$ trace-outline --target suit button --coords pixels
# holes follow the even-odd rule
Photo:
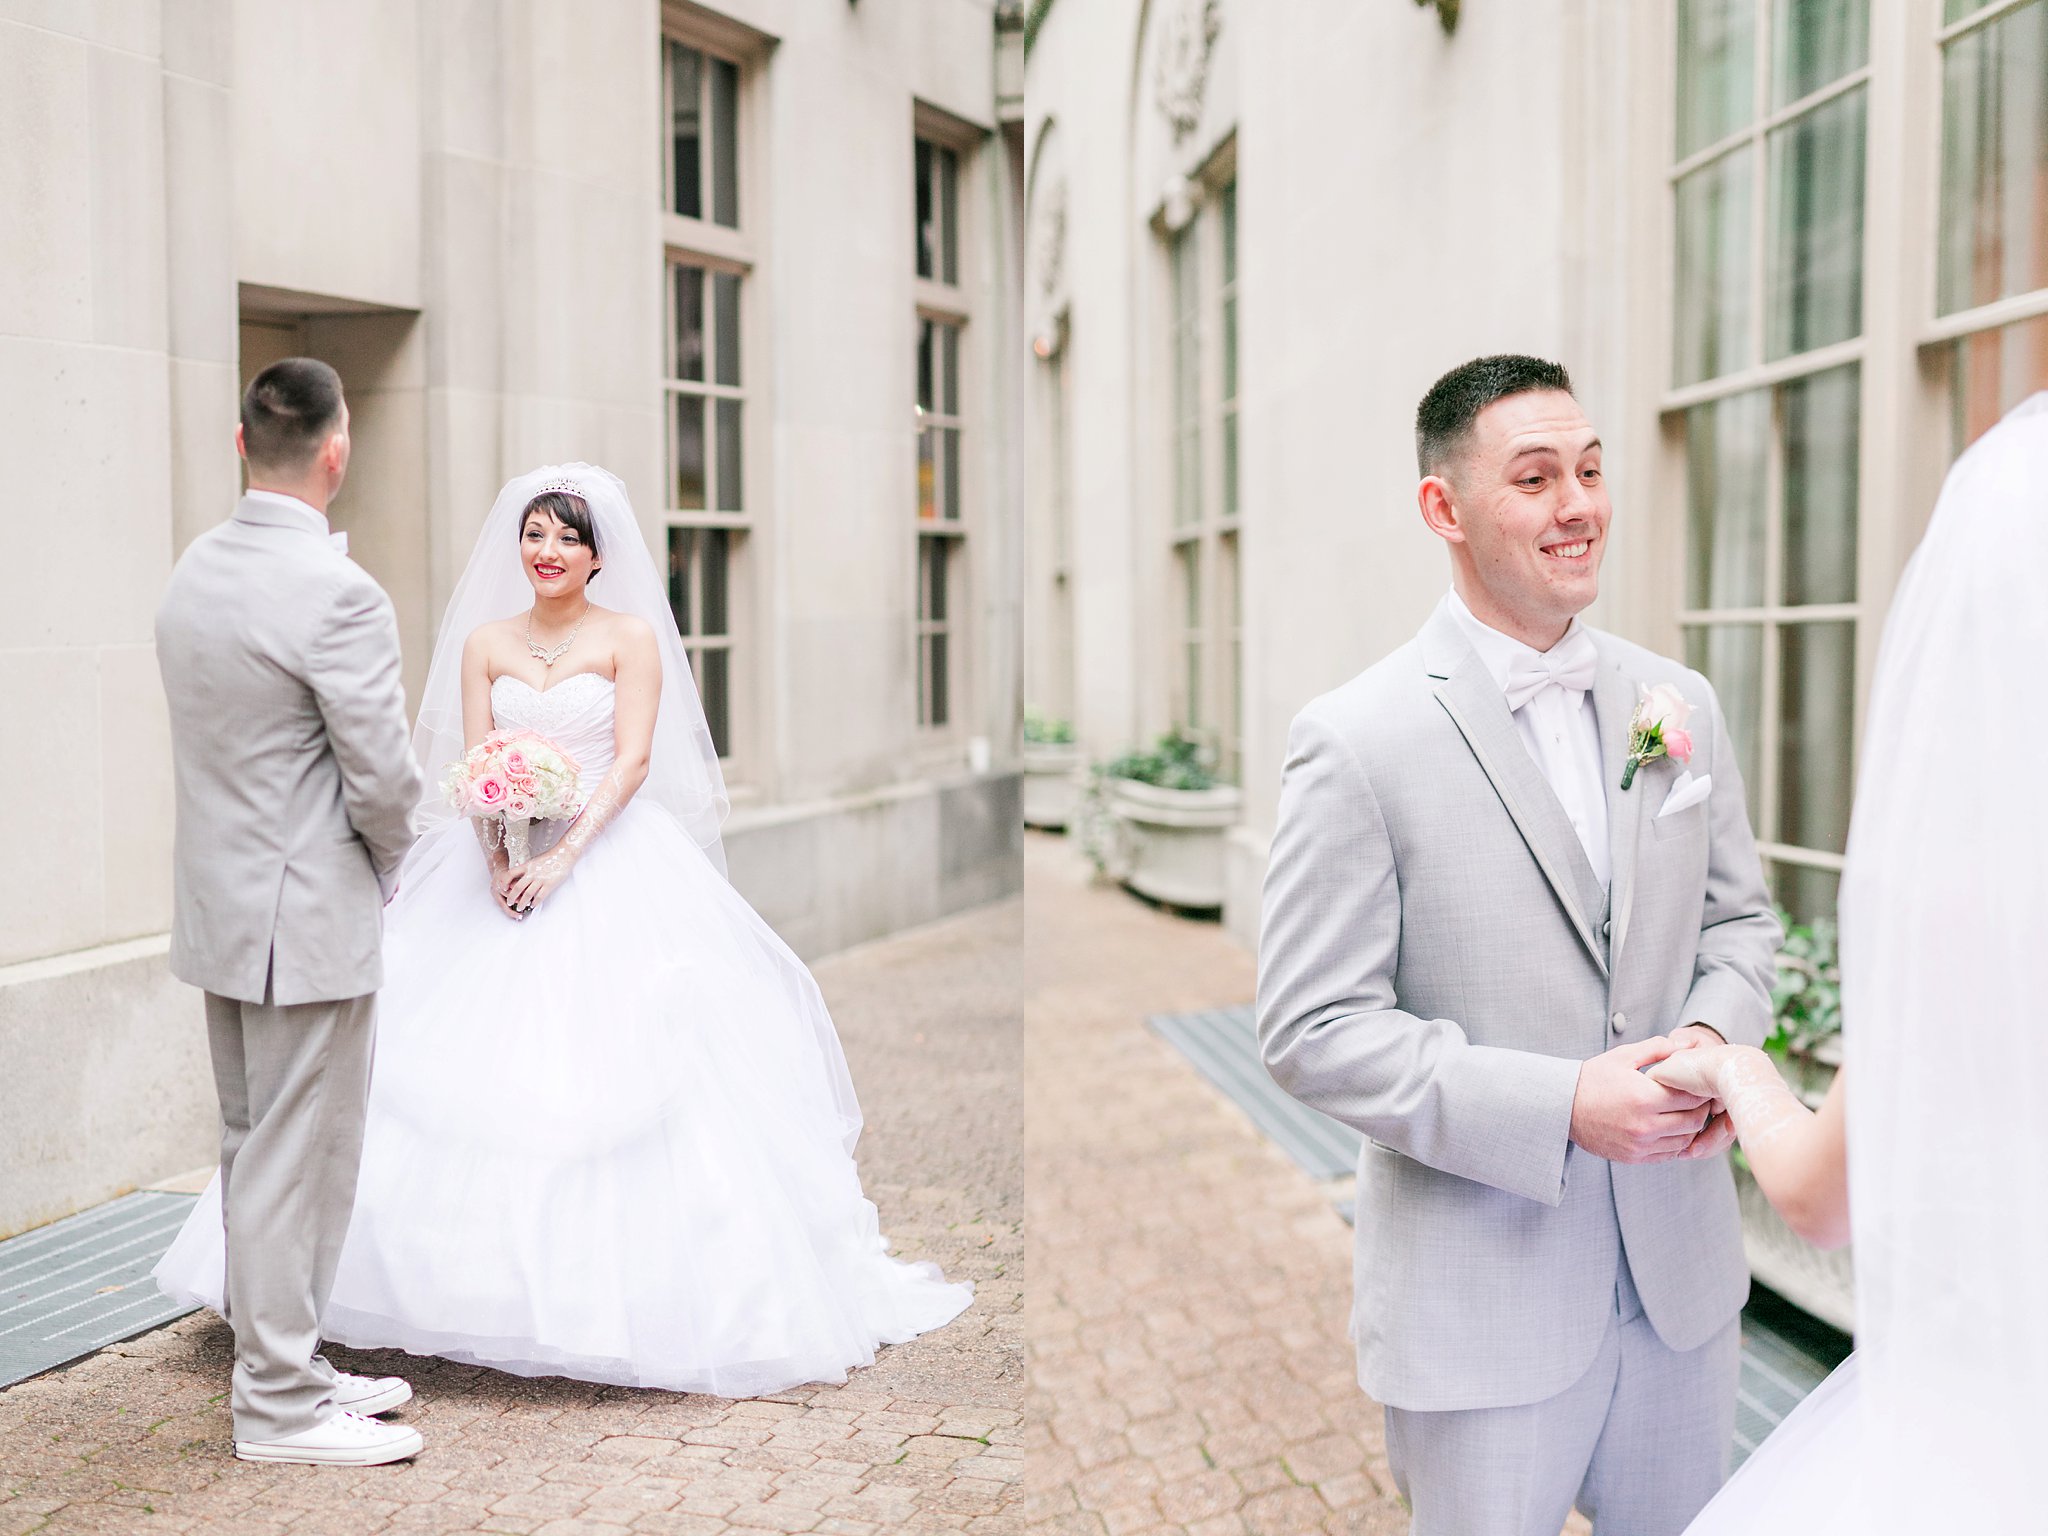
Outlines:
[[[1617,1012],[1613,1014],[1611,1022],[1613,1029],[1617,1034],[1625,1032],[1627,1025],[1627,1019],[1624,1012]]]
[[[1612,933],[1612,921],[1609,919],[1603,921],[1601,930],[1603,937],[1611,937]]]

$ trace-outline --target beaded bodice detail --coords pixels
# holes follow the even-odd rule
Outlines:
[[[592,792],[615,758],[615,684],[598,673],[579,673],[541,691],[515,676],[502,674],[492,683],[491,696],[494,725],[501,730],[526,729],[546,738],[576,760],[584,794]]]

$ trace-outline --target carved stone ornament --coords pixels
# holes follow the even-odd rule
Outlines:
[[[1460,0],[1414,0],[1418,6],[1429,7],[1433,6],[1437,13],[1442,29],[1447,36],[1454,33],[1459,18]]]
[[[1031,252],[1037,283],[1041,293],[1048,298],[1057,294],[1063,280],[1064,251],[1067,231],[1067,187],[1062,179],[1048,187],[1041,201],[1033,232]]]
[[[1214,44],[1221,26],[1220,0],[1162,0],[1159,41],[1156,56],[1158,105],[1173,131],[1176,144],[1193,132],[1200,122],[1204,91]]]

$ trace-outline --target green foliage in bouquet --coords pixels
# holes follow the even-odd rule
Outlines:
[[[1806,1053],[1841,1032],[1841,979],[1835,922],[1818,918],[1811,926],[1796,923],[1782,906],[1776,912],[1787,936],[1777,958],[1772,995],[1774,1026],[1765,1048],[1775,1053]]]
[[[1068,745],[1075,741],[1075,732],[1071,722],[1061,718],[1046,716],[1034,708],[1026,708],[1023,723],[1023,742],[1033,745]]]
[[[1212,789],[1216,782],[1208,764],[1207,749],[1177,729],[1159,738],[1153,749],[1129,752],[1099,767],[1098,774],[1106,778],[1121,778],[1161,788],[1194,791]]]

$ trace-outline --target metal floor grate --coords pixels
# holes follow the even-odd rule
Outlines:
[[[0,1243],[0,1387],[5,1387],[161,1325],[196,1309],[164,1297],[149,1273],[167,1249],[195,1203],[196,1196],[140,1191]]]
[[[1147,1027],[1182,1053],[1206,1079],[1249,1116],[1256,1126],[1313,1178],[1326,1182],[1349,1178],[1355,1171],[1361,1138],[1356,1132],[1287,1096],[1266,1073],[1257,1050],[1253,1007],[1243,1005],[1195,1013],[1151,1017]],[[1850,1352],[1849,1338],[1759,1286],[1742,1318],[1742,1354],[1733,1463],[1738,1466],[1763,1440]],[[1335,1204],[1346,1223],[1355,1223],[1355,1203],[1347,1194]]]

